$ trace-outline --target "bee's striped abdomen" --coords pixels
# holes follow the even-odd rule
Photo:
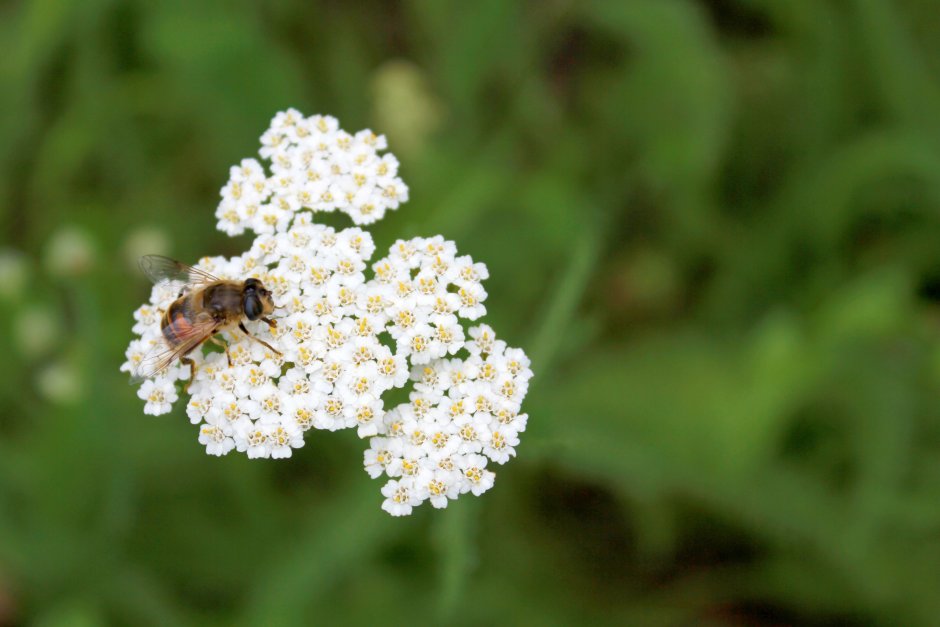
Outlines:
[[[193,329],[193,325],[186,315],[185,299],[180,299],[171,304],[164,316],[162,326],[162,332],[166,340],[170,346],[175,346],[181,343],[185,339],[189,337]]]

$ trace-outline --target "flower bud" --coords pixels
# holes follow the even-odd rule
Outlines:
[[[49,307],[42,305],[31,305],[16,315],[13,324],[14,341],[23,356],[32,359],[38,358],[50,352],[52,348],[56,346],[61,336],[61,330],[58,318]]]
[[[62,278],[77,277],[88,273],[94,265],[97,256],[94,242],[85,230],[72,226],[62,228],[52,235],[46,245],[45,252],[45,264],[48,271],[54,276]]]
[[[379,127],[385,129],[398,150],[404,155],[414,157],[422,152],[431,134],[439,127],[443,117],[443,106],[433,92],[425,73],[419,66],[404,60],[392,60],[380,66],[373,77],[374,117]]]
[[[19,298],[28,279],[29,271],[27,258],[21,251],[10,248],[0,250],[0,299],[10,302]]]
[[[167,255],[170,250],[170,242],[165,230],[158,227],[150,226],[136,229],[129,234],[124,243],[123,250],[125,261],[129,267],[136,270],[141,257],[148,254]]]
[[[83,397],[81,376],[76,368],[63,361],[58,361],[46,367],[38,373],[36,381],[37,388],[42,396],[49,401],[57,404],[70,405],[79,401]]]

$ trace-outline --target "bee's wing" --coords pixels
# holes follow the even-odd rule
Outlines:
[[[191,285],[205,284],[220,281],[220,279],[205,271],[187,265],[171,258],[159,255],[145,255],[139,261],[139,267],[150,280],[155,284],[165,281],[175,281]]]
[[[214,334],[222,325],[209,314],[204,312],[198,315],[193,323],[185,326],[175,328],[178,344],[172,347],[163,342],[157,343],[143,358],[133,373],[130,383],[134,385],[154,376],[169,366],[176,360],[184,356],[197,347]]]

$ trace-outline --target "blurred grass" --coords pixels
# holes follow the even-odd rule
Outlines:
[[[1,288],[0,363],[0,624],[517,624],[937,624],[940,578],[940,248],[940,13],[935,0],[672,0],[507,2],[175,2],[36,0],[0,6],[0,227],[3,248],[24,252],[30,288],[11,300]],[[531,353],[537,377],[526,403],[531,422],[518,454],[487,495],[398,521],[379,511],[378,485],[361,472],[361,445],[349,434],[315,434],[289,463],[205,457],[183,412],[149,419],[118,368],[130,335],[130,314],[149,289],[128,260],[127,244],[162,228],[177,258],[238,253],[248,242],[215,232],[213,211],[229,165],[257,151],[257,138],[275,111],[290,106],[337,115],[345,128],[387,132],[413,200],[372,229],[380,250],[399,237],[442,233],[490,268],[488,319],[504,338]],[[67,277],[47,263],[53,236],[66,228],[87,235],[95,256],[90,271]],[[54,348],[20,338],[37,309],[59,328]]]

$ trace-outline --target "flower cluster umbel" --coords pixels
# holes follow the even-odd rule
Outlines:
[[[386,139],[367,130],[351,135],[340,129],[335,117],[318,115],[306,118],[293,109],[275,115],[269,129],[262,135],[260,156],[270,161],[270,172],[266,172],[256,159],[246,159],[230,169],[230,180],[221,190],[222,200],[216,212],[219,229],[230,235],[238,235],[249,229],[259,234],[284,232],[297,210],[320,212],[342,211],[351,217],[355,224],[364,225],[380,220],[388,209],[395,209],[408,199],[408,188],[397,175],[398,161],[391,153],[380,157],[376,152],[387,147]]]
[[[505,463],[514,453],[528,416],[519,412],[532,374],[526,354],[498,340],[489,325],[464,326],[485,314],[487,267],[457,253],[456,245],[440,236],[396,241],[386,256],[370,264],[376,248],[369,233],[357,227],[336,230],[313,221],[315,211],[345,211],[357,225],[371,223],[407,199],[407,187],[397,176],[398,163],[391,154],[378,155],[386,140],[370,131],[346,134],[330,116],[306,117],[291,110],[277,114],[262,138],[261,157],[270,161],[269,171],[251,158],[232,168],[217,213],[219,228],[232,236],[249,230],[257,234],[250,250],[235,258],[203,257],[196,266],[222,279],[258,278],[274,294],[276,327],[248,322],[249,331],[279,351],[275,352],[237,332],[223,332],[228,353],[198,349],[189,356],[197,363],[186,411],[209,455],[224,455],[235,449],[253,458],[284,458],[303,445],[306,431],[354,428],[371,443],[363,461],[370,476],[387,475],[383,508],[394,515],[405,515],[426,499],[438,508],[465,492],[481,493],[492,485],[494,476],[487,462]],[[122,370],[134,373],[150,354],[164,348],[160,319],[179,293],[180,284],[161,282],[152,289],[150,301],[135,312],[134,339],[130,344]],[[146,414],[168,413],[179,396],[178,386],[188,378],[190,369],[175,363],[143,382],[139,392]],[[383,393],[408,385],[410,402],[385,408]]]

